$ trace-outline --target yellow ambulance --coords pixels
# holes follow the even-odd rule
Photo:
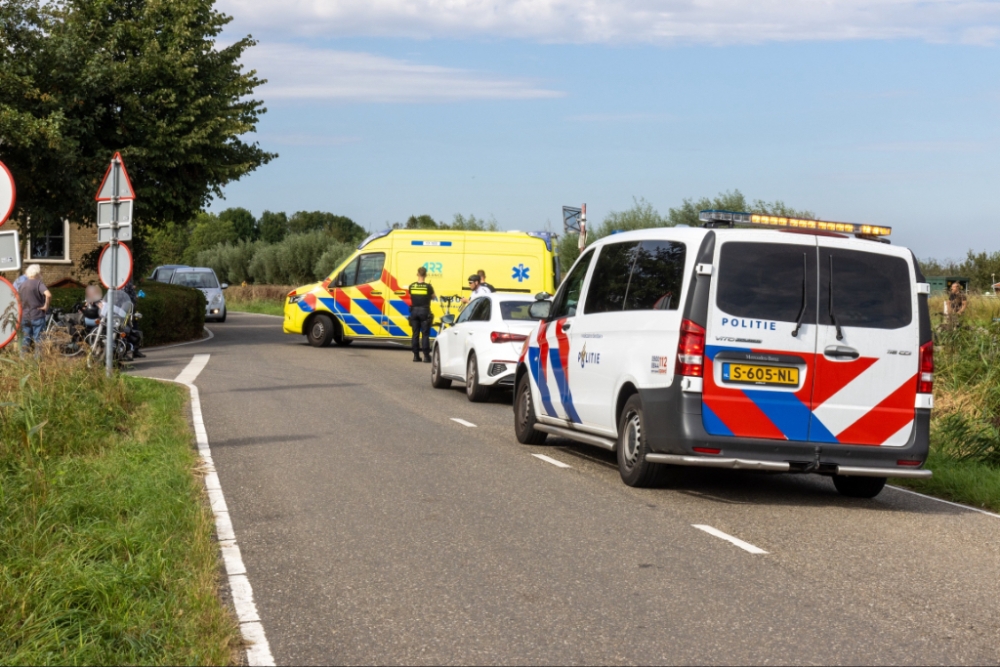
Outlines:
[[[416,278],[417,268],[427,269],[427,279],[439,297],[469,296],[468,277],[481,269],[486,272],[486,279],[497,291],[531,294],[542,292],[553,293],[558,283],[558,261],[555,250],[555,235],[548,232],[491,232],[436,230],[385,230],[371,235],[359,245],[357,251],[323,281],[297,288],[286,296],[283,329],[285,333],[305,335],[313,346],[346,345],[356,339],[407,341],[412,335],[408,321],[410,302],[408,287]],[[431,335],[437,336],[444,311],[439,301],[431,305],[435,320]]]

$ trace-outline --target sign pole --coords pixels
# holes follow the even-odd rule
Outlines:
[[[117,285],[118,232],[119,208],[120,204],[119,197],[120,193],[119,186],[120,160],[116,154],[112,164],[112,210],[111,229],[112,237],[110,242],[112,257],[111,279],[107,294],[107,318],[106,348],[105,352],[106,360],[106,373],[108,377],[112,377],[114,347],[117,342],[114,338],[114,305],[115,289]]]

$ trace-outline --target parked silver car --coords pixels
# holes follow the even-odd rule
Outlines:
[[[169,283],[199,289],[204,293],[207,301],[206,310],[206,321],[226,322],[227,312],[223,290],[228,289],[228,284],[219,282],[215,273],[211,268],[197,267],[185,267],[175,269]]]

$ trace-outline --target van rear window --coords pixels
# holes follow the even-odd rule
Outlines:
[[[829,323],[829,313],[831,256],[833,260],[833,300],[834,310],[840,325],[845,326],[885,329],[896,329],[909,325],[912,320],[912,303],[913,285],[908,262],[902,258],[861,251],[829,248],[820,248],[820,321],[825,324]]]
[[[721,247],[717,301],[718,308],[733,316],[788,322],[795,322],[801,310],[804,274],[806,278],[807,309],[803,322],[816,322],[815,299],[816,246],[789,244],[743,242],[727,242]]]

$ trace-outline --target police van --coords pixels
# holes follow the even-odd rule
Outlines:
[[[675,477],[690,466],[829,475],[842,495],[871,498],[880,492],[888,477],[926,477],[933,376],[933,348],[927,302],[930,291],[911,252],[888,244],[889,227],[703,210],[700,228],[663,228],[615,234],[592,244],[572,267],[553,298],[541,294],[532,305],[532,316],[542,318],[523,349],[515,377],[515,430],[520,443],[539,444],[550,434],[616,451],[621,477],[628,486],[647,486],[663,473]]]
[[[547,232],[489,232],[438,230],[389,230],[374,233],[359,245],[357,250],[323,281],[296,288],[285,297],[283,331],[287,333],[306,336],[310,344],[319,347],[348,344],[356,339],[408,341],[412,332],[408,321],[410,305],[408,287],[416,278],[417,269],[423,266],[438,296],[469,296],[468,277],[481,269],[486,272],[487,280],[497,291],[532,294],[542,291],[553,292],[558,282],[558,261],[553,244],[555,235]],[[431,305],[435,321],[430,335],[435,338],[440,329],[441,304],[436,302]]]

